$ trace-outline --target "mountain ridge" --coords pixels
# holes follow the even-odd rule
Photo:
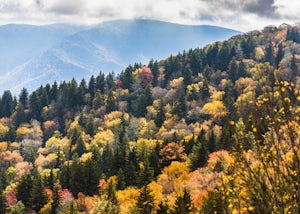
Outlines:
[[[58,81],[69,80],[74,77],[78,80],[82,78],[97,74],[100,70],[106,73],[113,71],[118,73],[125,69],[127,65],[141,62],[146,64],[151,58],[158,59],[165,58],[172,54],[176,54],[181,51],[192,48],[199,47],[217,40],[223,40],[240,32],[224,28],[205,25],[196,26],[184,25],[152,20],[117,20],[115,21],[105,22],[99,25],[85,28],[76,26],[60,25],[41,26],[44,28],[70,28],[67,32],[74,31],[69,35],[65,36],[48,48],[42,50],[37,54],[19,64],[4,73],[12,72],[12,74],[4,74],[0,66],[0,71],[3,76],[12,78],[19,81],[12,81],[12,79],[0,78],[0,82],[2,86],[0,90],[5,90],[9,89],[14,92],[19,92],[24,86],[30,90],[36,89],[39,85]],[[36,81],[30,81],[23,79],[24,76]],[[37,79],[39,76],[44,78]],[[21,25],[26,27],[28,25]]]

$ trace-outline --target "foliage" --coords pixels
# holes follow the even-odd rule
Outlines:
[[[223,42],[216,42],[205,47],[188,50],[160,61],[150,60],[148,67],[137,63],[127,67],[118,75],[100,73],[78,83],[76,79],[42,86],[31,92],[23,88],[17,100],[9,91],[4,91],[0,100],[0,198],[6,197],[7,213],[37,212],[44,213],[137,213],[169,213],[173,211],[177,213],[299,213],[299,179],[300,79],[300,30],[298,26],[283,25],[279,27],[270,26],[260,31],[254,31],[233,37]]]

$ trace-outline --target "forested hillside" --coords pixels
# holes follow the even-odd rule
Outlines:
[[[300,213],[300,206],[300,69],[300,27],[283,24],[278,27],[270,26],[261,30],[235,36],[225,42],[217,42],[200,49],[189,50],[161,61],[151,60],[148,65],[136,64],[128,67],[118,75],[101,73],[86,80],[55,83],[42,86],[30,94],[24,88],[18,97],[13,97],[9,90],[2,93],[0,105],[0,213],[179,213]]]

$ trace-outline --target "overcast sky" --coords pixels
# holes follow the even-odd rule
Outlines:
[[[104,21],[118,19],[146,18],[185,24],[207,24],[227,27],[243,31],[247,31],[256,29],[260,29],[267,25],[279,25],[283,22],[293,24],[300,21],[299,11],[300,11],[300,0],[155,0],[57,0],[0,0],[0,24],[16,23],[39,24],[65,23],[86,24],[90,25],[100,23]]]

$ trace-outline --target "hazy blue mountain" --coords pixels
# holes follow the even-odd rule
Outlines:
[[[14,68],[9,68],[6,73],[3,73],[1,67],[0,90],[10,89],[14,92],[18,92],[23,87],[33,90],[45,83],[52,83],[55,79],[58,83],[63,80],[69,80],[74,77],[79,80],[84,77],[88,77],[101,71],[105,73],[113,71],[118,73],[130,64],[137,62],[148,63],[149,59],[162,59],[167,57],[180,51],[187,50],[191,48],[200,47],[218,40],[224,40],[240,32],[229,29],[219,27],[202,25],[198,26],[193,26],[174,24],[159,21],[147,20],[123,20],[106,22],[85,30],[65,25],[56,26],[32,26],[33,31],[43,31],[40,34],[32,32],[36,39],[30,40],[30,45],[22,42],[30,37],[30,32],[27,34],[18,34],[14,35],[17,41],[12,49],[10,55],[5,57],[9,61],[16,51],[20,51],[20,63],[16,64]],[[1,35],[1,27],[0,29],[0,46],[5,43],[5,37]],[[43,32],[49,28],[54,31],[43,37]],[[15,31],[21,31],[22,26],[15,25]],[[4,53],[0,52],[0,56]]]

